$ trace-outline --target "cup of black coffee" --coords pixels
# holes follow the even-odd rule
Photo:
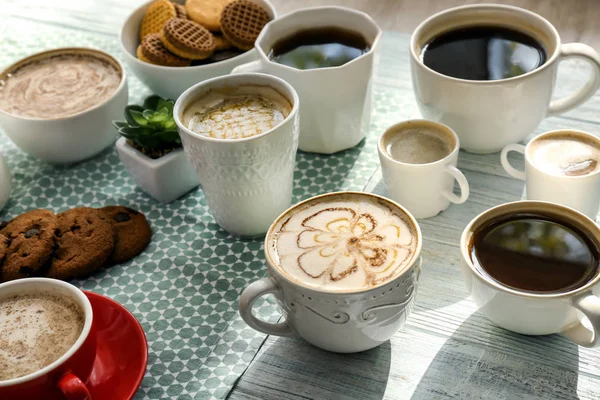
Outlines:
[[[448,125],[458,134],[463,149],[476,153],[490,153],[499,151],[507,144],[520,141],[533,132],[544,117],[565,112],[580,105],[592,96],[600,85],[600,55],[588,45],[576,43],[562,44],[556,29],[544,18],[530,11],[510,6],[485,4],[453,8],[434,15],[419,25],[412,35],[410,48],[413,85],[420,110],[424,118]],[[559,61],[571,57],[581,58],[592,66],[592,75],[584,86],[570,96],[550,102]]]
[[[589,218],[575,210],[554,203],[535,201],[519,201],[501,205],[486,211],[475,218],[464,230],[460,243],[463,274],[470,294],[482,312],[496,324],[508,330],[527,335],[542,335],[561,333],[577,344],[588,347],[600,346],[600,300],[593,292],[599,287],[600,277],[600,228]],[[592,330],[581,324],[580,313],[591,322]]]

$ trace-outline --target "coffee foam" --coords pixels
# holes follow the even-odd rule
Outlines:
[[[55,361],[68,351],[77,340],[83,330],[84,322],[84,314],[80,307],[68,299],[48,294],[34,294],[30,295],[20,295],[0,300],[0,381],[12,379],[24,376],[39,370]]]
[[[581,176],[597,172],[600,168],[600,148],[591,141],[586,138],[575,135],[564,135],[562,136],[551,136],[547,138],[537,139],[530,144],[528,154],[535,166],[545,172],[549,174],[561,176]]]
[[[386,150],[391,157],[398,161],[410,164],[424,164],[438,161],[448,156],[452,151],[453,147],[446,134],[424,127],[416,127],[414,128],[407,128],[397,131],[388,133],[389,137],[385,146]]]
[[[387,282],[405,270],[413,258],[417,244],[417,235],[407,216],[378,199],[359,195],[347,195],[345,196],[331,196],[316,200],[291,211],[290,215],[283,217],[274,230],[270,240],[274,260],[280,270],[293,280],[308,286],[329,291],[354,291],[371,288]]]
[[[292,105],[283,95],[273,88],[265,86],[243,85],[233,89],[213,90],[189,105],[184,111],[182,120],[185,126],[192,131],[205,136],[222,139],[242,139],[260,134],[273,128],[282,123],[292,110]]]

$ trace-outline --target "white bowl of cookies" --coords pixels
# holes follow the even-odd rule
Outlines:
[[[154,93],[166,98],[175,99],[188,88],[201,81],[230,73],[237,66],[257,59],[253,43],[265,24],[277,17],[273,4],[266,0],[151,0],[138,8],[127,18],[121,29],[120,40],[126,62],[140,80],[148,86]]]

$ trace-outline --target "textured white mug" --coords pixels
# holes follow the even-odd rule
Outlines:
[[[424,118],[446,124],[455,130],[460,138],[462,148],[473,153],[491,153],[499,151],[507,144],[520,141],[533,132],[543,118],[565,112],[580,105],[592,96],[600,85],[600,57],[596,51],[587,45],[576,43],[562,44],[558,32],[545,18],[527,10],[510,6],[491,4],[480,4],[453,8],[440,12],[422,22],[413,33],[410,44],[411,65],[413,86],[418,105]],[[441,74],[424,65],[421,56],[422,50],[435,36],[452,29],[482,25],[502,26],[526,33],[536,39],[546,49],[547,59],[542,66],[528,73],[508,79],[484,81],[459,79]],[[592,75],[583,87],[568,97],[551,101],[559,62],[567,58],[581,58],[592,66]]]
[[[263,29],[255,44],[259,60],[235,67],[232,73],[249,72],[263,72],[277,76],[286,80],[298,91],[301,103],[300,113],[301,127],[299,149],[303,151],[330,154],[353,147],[365,137],[370,121],[372,98],[372,84],[374,68],[382,32],[375,22],[366,14],[355,10],[341,7],[329,6],[303,9],[285,15],[270,22]],[[370,43],[370,50],[359,57],[341,66],[306,70],[301,70],[271,61],[268,54],[276,42],[304,29],[315,29],[321,27],[337,27],[358,32]]]
[[[535,201],[519,201],[501,205],[487,210],[473,219],[463,231],[460,242],[461,260],[462,269],[467,288],[472,298],[483,313],[498,326],[519,333],[529,335],[544,335],[561,333],[577,344],[587,347],[595,347],[600,345],[600,300],[597,296],[600,279],[600,273],[582,286],[570,291],[546,294],[542,294],[520,291],[504,285],[482,274],[474,264],[470,255],[474,232],[496,219],[503,216],[532,213],[552,216],[565,221],[589,235],[600,246],[600,227],[584,215],[572,209],[552,203]],[[591,322],[592,329],[587,328],[581,321],[583,315]]]
[[[293,173],[298,142],[299,128],[298,114],[299,104],[298,95],[291,85],[279,78],[263,74],[249,73],[251,74],[228,75],[206,80],[191,87],[180,96],[174,106],[174,118],[179,130],[185,151],[198,174],[202,188],[208,204],[217,222],[222,228],[235,235],[249,237],[263,235],[279,214],[289,207],[292,197]],[[277,91],[287,99],[292,106],[292,110],[282,123],[263,133],[243,139],[221,139],[208,137],[191,131],[182,122],[182,115],[188,105],[213,90],[218,89],[236,88],[241,85],[267,86]]]
[[[526,196],[528,200],[536,200],[552,202],[576,209],[595,220],[600,206],[600,171],[596,171],[586,175],[574,176],[562,176],[550,174],[537,167],[532,161],[531,148],[537,141],[554,137],[561,137],[565,135],[580,136],[584,141],[593,142],[600,150],[600,139],[594,135],[582,131],[570,130],[557,130],[544,133],[531,140],[527,146],[519,144],[509,144],[501,151],[501,163],[508,174],[517,179],[526,181]],[[524,154],[525,160],[525,171],[521,171],[513,167],[508,160],[508,154],[513,151]]]
[[[265,255],[269,277],[251,283],[241,294],[239,305],[240,314],[247,324],[258,331],[268,334],[280,336],[299,336],[316,346],[329,351],[345,353],[358,352],[370,349],[379,345],[391,338],[404,324],[412,309],[421,267],[421,258],[422,236],[417,222],[409,212],[399,205],[383,197],[368,193],[356,192],[338,192],[321,195],[297,204],[284,213],[274,222],[265,238]],[[402,272],[381,285],[357,291],[333,292],[312,287],[291,279],[277,268],[273,251],[273,232],[280,219],[288,215],[290,211],[312,201],[327,197],[356,195],[374,198],[405,215],[416,236],[416,248],[409,263]],[[260,320],[252,314],[252,306],[255,301],[266,294],[274,294],[285,317],[284,323],[268,323]]]
[[[387,196],[405,207],[417,218],[431,218],[449,207],[450,203],[463,204],[469,197],[469,184],[463,173],[456,167],[460,145],[458,137],[454,131],[445,125],[425,120],[408,120],[391,126],[380,138],[378,144],[378,149],[384,183]],[[442,140],[451,145],[451,153],[441,159],[427,164],[411,164],[395,160],[387,149],[388,142],[396,135],[401,134],[407,130],[417,130],[422,128],[430,133],[439,134]],[[461,192],[460,197],[453,193],[454,180],[458,182]]]

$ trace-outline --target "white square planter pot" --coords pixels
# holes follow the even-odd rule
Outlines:
[[[162,203],[166,204],[175,200],[199,185],[199,180],[195,171],[186,156],[183,149],[176,150],[158,159],[151,159],[139,151],[127,144],[126,138],[120,138],[116,143],[116,147],[121,161],[137,185],[144,191],[155,199]]]

